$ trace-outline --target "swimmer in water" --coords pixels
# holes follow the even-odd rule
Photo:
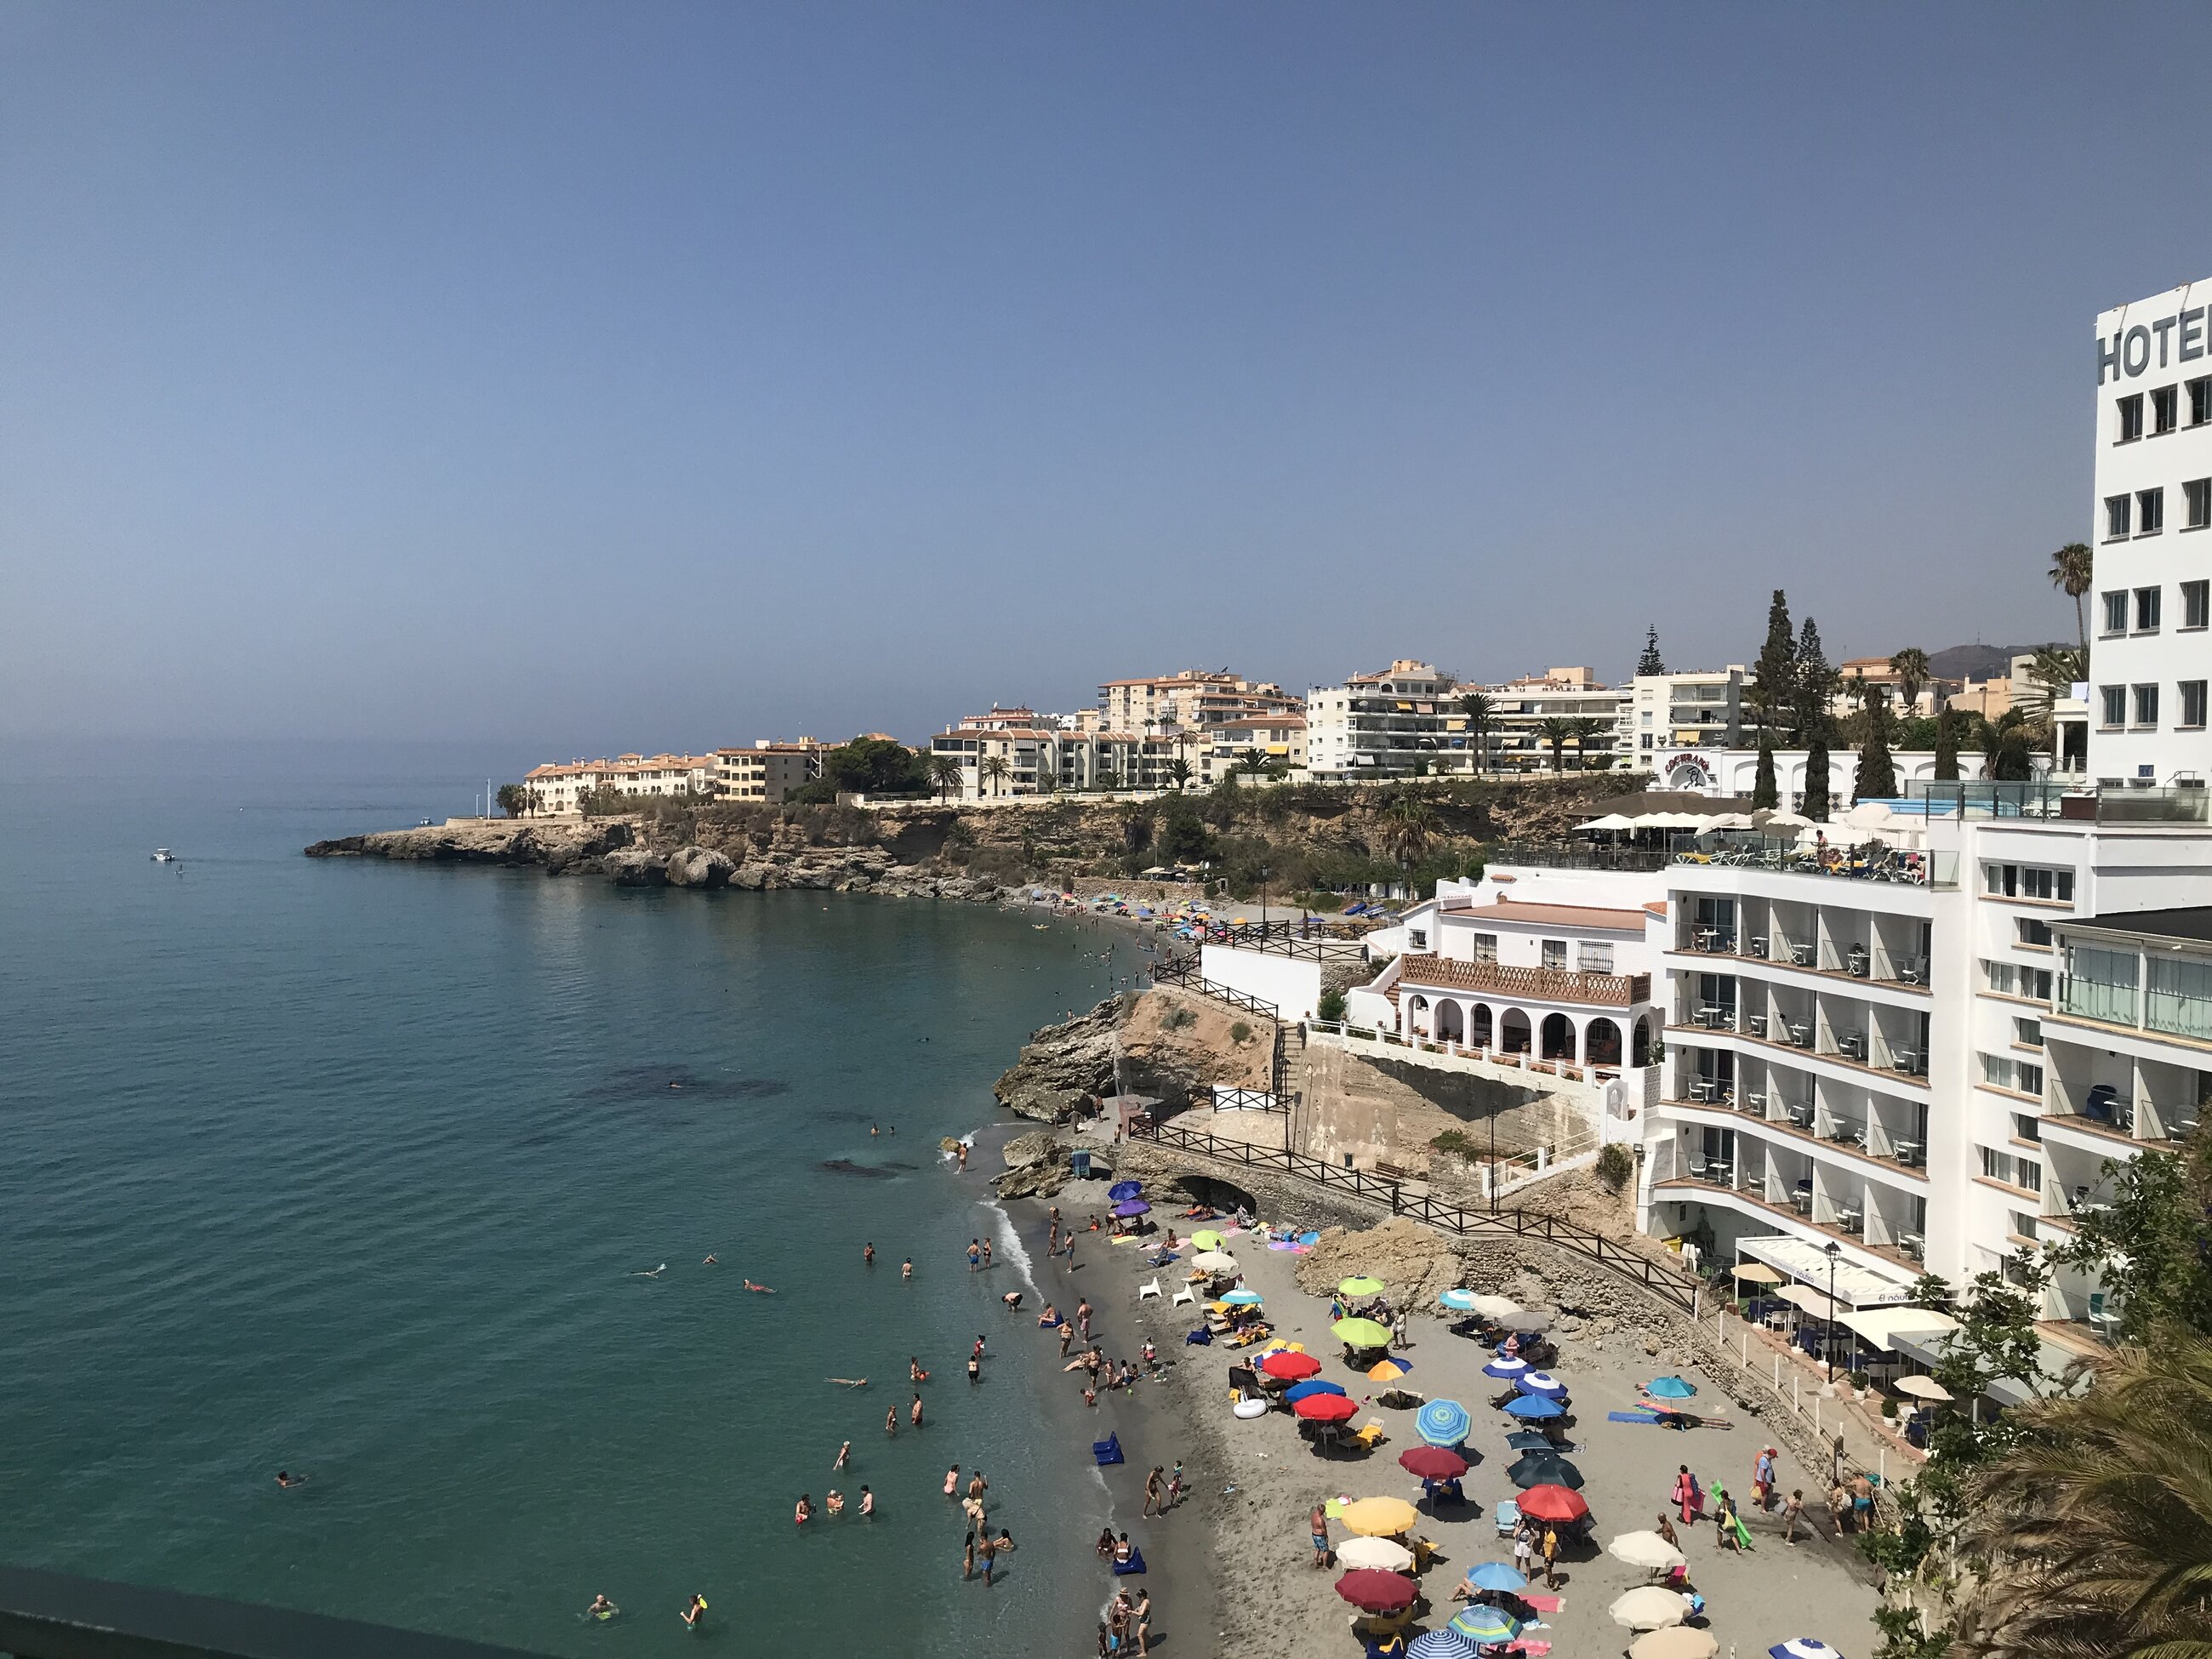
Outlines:
[[[704,1613],[708,1605],[703,1595],[695,1595],[680,1615],[686,1626],[696,1629],[702,1624]]]
[[[902,1261],[902,1279],[909,1279],[913,1277],[914,1268],[911,1258],[907,1258]]]
[[[833,1464],[833,1472],[845,1468],[848,1463],[851,1449],[851,1443],[848,1440],[842,1443]]]
[[[868,1380],[865,1377],[855,1379],[836,1376],[826,1379],[836,1383],[853,1388],[865,1387]]]
[[[875,1250],[872,1242],[868,1242],[864,1248],[864,1265],[872,1267],[875,1257]]]
[[[769,1295],[777,1293],[771,1288],[746,1279],[743,1281],[745,1291]]]
[[[292,1475],[289,1471],[279,1469],[275,1477],[276,1482],[280,1487],[288,1489],[303,1484],[306,1477]]]
[[[717,1265],[718,1258],[714,1254],[711,1253],[703,1258],[702,1265]]]
[[[586,1616],[604,1621],[616,1616],[620,1609],[603,1594],[595,1596],[594,1601],[586,1610]]]
[[[657,1278],[666,1270],[667,1264],[664,1262],[653,1270],[642,1270],[632,1273],[629,1276],[639,1276]]]

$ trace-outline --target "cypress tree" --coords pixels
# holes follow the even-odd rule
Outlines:
[[[1778,588],[1771,592],[1766,638],[1754,665],[1749,692],[1763,732],[1788,718],[1797,702],[1797,652],[1784,590]]]
[[[1825,732],[1831,714],[1832,701],[1840,683],[1840,677],[1827,661],[1815,619],[1807,617],[1795,649],[1794,713],[1796,729],[1802,738],[1817,725]]]
[[[1752,804],[1753,810],[1776,808],[1779,799],[1771,747],[1765,733],[1761,733]]]
[[[1635,671],[1638,675],[1662,676],[1666,672],[1660,652],[1656,637],[1656,624],[1647,626],[1647,639]]]
[[[1798,809],[1801,815],[1814,823],[1826,823],[1831,811],[1829,784],[1831,762],[1825,720],[1815,726],[1808,746],[1806,763],[1805,781]]]
[[[1960,779],[1958,737],[1953,713],[1948,708],[1940,708],[1936,718],[1936,757],[1932,778],[1943,781],[1956,781]]]
[[[1862,679],[1860,694],[1865,731],[1854,782],[1853,803],[1871,799],[1893,799],[1899,793],[1896,775],[1889,748],[1889,714],[1886,690],[1876,683]]]

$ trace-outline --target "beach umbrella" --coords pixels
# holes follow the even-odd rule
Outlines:
[[[1565,1407],[1556,1401],[1535,1395],[1520,1395],[1503,1407],[1509,1415],[1528,1421],[1547,1420],[1565,1415]]]
[[[1295,1405],[1297,1401],[1317,1395],[1328,1395],[1349,1397],[1347,1389],[1334,1382],[1316,1377],[1299,1382],[1285,1391],[1285,1399]]]
[[[1322,1369],[1320,1362],[1310,1354],[1285,1349],[1272,1353],[1261,1362],[1260,1369],[1273,1378],[1296,1383],[1316,1376]]]
[[[1474,1292],[1462,1288],[1452,1288],[1441,1293],[1438,1299],[1442,1305],[1453,1310],[1465,1312],[1474,1311],[1476,1298]]]
[[[1295,1414],[1303,1420],[1324,1423],[1342,1423],[1358,1413],[1358,1406],[1346,1396],[1340,1395],[1317,1394],[1299,1400],[1292,1407]]]
[[[1655,1397],[1670,1399],[1685,1399],[1693,1396],[1697,1392],[1695,1386],[1678,1376],[1670,1375],[1656,1379],[1647,1386],[1645,1392]]]
[[[1527,1589],[1529,1580],[1515,1567],[1504,1562],[1489,1562],[1478,1565],[1467,1571],[1466,1581],[1474,1589],[1493,1592],[1516,1592]]]
[[[1954,1398],[1948,1390],[1931,1377],[1917,1374],[1911,1374],[1899,1378],[1893,1385],[1897,1392],[1917,1398],[1935,1401],[1949,1401]]]
[[[1204,1250],[1192,1258],[1193,1269],[1213,1275],[1231,1275],[1239,1271],[1239,1265],[1232,1255],[1217,1249]]]
[[[1442,1629],[1420,1633],[1413,1638],[1407,1649],[1408,1659],[1480,1659],[1480,1650],[1477,1644],[1448,1626]]]
[[[1425,1480],[1455,1480],[1465,1476],[1469,1466],[1465,1458],[1449,1449],[1425,1445],[1409,1449],[1401,1453],[1397,1461],[1407,1472]]]
[[[1575,1465],[1553,1451],[1527,1451],[1507,1468],[1506,1474],[1517,1487],[1525,1490],[1543,1486],[1558,1486],[1578,1491],[1584,1486],[1584,1477]]]
[[[1524,1394],[1538,1397],[1554,1400],[1564,1399],[1569,1391],[1565,1384],[1551,1373],[1540,1370],[1529,1370],[1514,1379],[1516,1388]]]
[[[1385,1287],[1382,1280],[1368,1276],[1358,1275],[1340,1280],[1337,1287],[1339,1295],[1352,1297],[1366,1297],[1382,1294]]]
[[[1762,1263],[1741,1263],[1734,1268],[1734,1276],[1740,1280],[1749,1283],[1765,1285],[1776,1285],[1783,1282],[1784,1275],[1777,1270]]]
[[[1627,1650],[1632,1659],[1712,1659],[1718,1650],[1718,1641],[1710,1631],[1696,1629],[1685,1626],[1676,1626],[1648,1632],[1638,1638]]]
[[[1244,1288],[1237,1288],[1225,1292],[1219,1300],[1231,1307],[1257,1305],[1265,1299],[1260,1292]]]
[[[1365,1375],[1371,1380],[1381,1382],[1394,1382],[1410,1373],[1413,1367],[1411,1362],[1397,1357],[1390,1357],[1384,1359],[1367,1370]]]
[[[1498,1322],[1501,1328],[1517,1334],[1538,1334],[1549,1329],[1552,1323],[1551,1316],[1543,1313],[1524,1310],[1498,1316]]]
[[[1656,1585],[1648,1585],[1629,1590],[1613,1601],[1607,1611],[1616,1623],[1635,1631],[1649,1631],[1681,1625],[1687,1613],[1687,1606],[1680,1593]]]
[[[1472,1297],[1469,1310],[1486,1318],[1496,1320],[1507,1319],[1522,1313],[1520,1305],[1510,1299],[1501,1296],[1485,1294]]]
[[[1540,1431],[1522,1430],[1508,1433],[1505,1443],[1509,1449],[1516,1451],[1553,1451],[1557,1449],[1548,1435]]]
[[[1142,1183],[1132,1180],[1117,1182],[1109,1188],[1108,1198],[1118,1201],[1138,1198],[1142,1194]]]
[[[1797,1638],[1772,1646],[1768,1650],[1771,1659],[1844,1659],[1839,1652],[1824,1641],[1812,1638]]]
[[[1536,1519],[1554,1522],[1579,1521],[1588,1518],[1590,1512],[1587,1502],[1577,1492],[1563,1486],[1546,1485],[1529,1488],[1516,1502],[1521,1514]]]
[[[1347,1569],[1364,1569],[1394,1573],[1405,1571],[1413,1565],[1414,1558],[1411,1551],[1388,1537],[1356,1537],[1346,1540],[1334,1551],[1337,1561]]]
[[[1218,1231],[1208,1229],[1200,1231],[1191,1235],[1191,1244],[1199,1250],[1219,1250],[1224,1246],[1224,1236]]]
[[[1419,1522],[1419,1515],[1412,1504],[1395,1497],[1377,1496],[1359,1499],[1345,1506],[1338,1518],[1348,1531],[1364,1536],[1392,1536],[1408,1532]]]
[[[1623,1563],[1652,1571],[1662,1571],[1686,1565],[1684,1554],[1655,1531],[1631,1531],[1615,1537],[1608,1546],[1608,1553]]]
[[[1518,1635],[1521,1626],[1497,1607],[1473,1606],[1456,1615],[1449,1622],[1448,1628],[1474,1642],[1486,1644],[1510,1641]]]
[[[1349,1349],[1380,1349],[1389,1346],[1391,1333],[1384,1327],[1373,1320],[1349,1318],[1338,1321],[1332,1328],[1333,1334]]]
[[[1471,1417],[1462,1404],[1451,1399],[1432,1400],[1420,1408],[1416,1419],[1416,1431],[1422,1441],[1432,1446],[1455,1447],[1464,1440],[1471,1427]]]
[[[1115,1205],[1112,1212],[1117,1218],[1132,1218],[1150,1212],[1151,1205],[1140,1199],[1130,1199]]]
[[[1337,1592],[1344,1600],[1373,1614],[1396,1611],[1410,1606],[1419,1593],[1418,1583],[1398,1573],[1370,1570],[1358,1570],[1345,1573],[1336,1583]]]
[[[1531,1369],[1525,1360],[1501,1356],[1483,1368],[1485,1375],[1503,1380],[1515,1379]]]

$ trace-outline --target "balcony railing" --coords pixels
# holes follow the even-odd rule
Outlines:
[[[1750,868],[1920,886],[1948,884],[1931,854],[1878,842],[1821,847],[1747,831],[1716,831],[1699,836],[1694,845],[1676,850],[1670,861],[1677,865]]]
[[[2202,823],[2207,822],[2212,792],[2201,785],[2164,787],[2101,787],[2086,790],[2079,783],[2054,780],[2017,781],[1917,781],[1908,783],[1905,805],[1931,817],[2060,818],[2108,823]]]
[[[1666,868],[1673,857],[1669,851],[1656,848],[1616,848],[1583,842],[1504,842],[1492,845],[1485,861],[1491,867],[1517,866],[1540,868],[1650,872]]]
[[[1407,992],[1418,988],[1485,992],[1539,1001],[1626,1007],[1650,1000],[1650,975],[1620,975],[1516,966],[1408,953],[1403,957],[1398,984]]]
[[[27,1569],[0,1567],[0,1651],[18,1659],[531,1659],[521,1650],[260,1606]]]

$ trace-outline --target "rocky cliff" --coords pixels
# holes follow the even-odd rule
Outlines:
[[[1114,1094],[1117,1053],[1121,1087],[1179,1109],[1189,1103],[1194,1093],[1218,1086],[1264,1090],[1268,1086],[1273,1039],[1272,1023],[1170,988],[1158,988],[1111,996],[1083,1015],[1038,1030],[994,1087],[1000,1104],[1024,1116],[1055,1123],[1076,1117],[1086,1099]]]

